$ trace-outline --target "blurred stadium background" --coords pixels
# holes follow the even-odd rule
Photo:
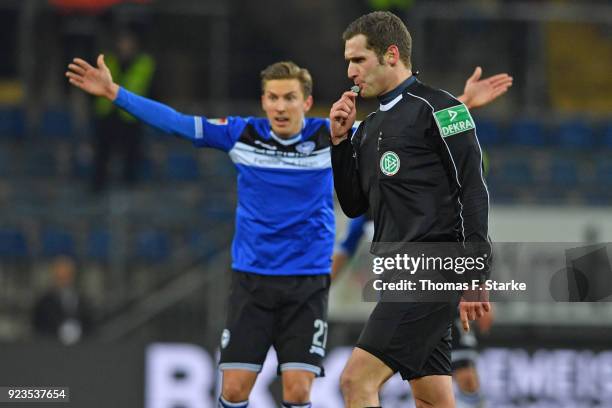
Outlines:
[[[609,1],[411,0],[150,0],[0,0],[0,294],[0,385],[68,385],[72,391],[72,407],[212,408],[216,390],[216,349],[223,324],[235,201],[235,170],[224,153],[195,149],[189,144],[146,128],[138,184],[127,186],[113,180],[106,191],[94,193],[89,186],[93,169],[92,100],[67,85],[63,73],[70,58],[77,55],[92,61],[109,43],[112,33],[127,24],[140,35],[142,47],[155,58],[156,70],[150,95],[184,112],[216,117],[228,115],[259,115],[259,71],[272,62],[289,58],[309,69],[314,76],[315,115],[327,116],[329,106],[348,85],[341,33],[349,21],[372,9],[389,9],[404,17],[414,40],[414,63],[423,81],[458,94],[476,65],[484,66],[485,75],[509,71],[515,84],[503,99],[475,113],[480,140],[488,155],[488,181],[492,200],[491,233],[493,240],[507,242],[612,242],[612,5]],[[481,340],[481,371],[484,391],[494,407],[612,407],[612,308],[610,303],[506,303],[498,305],[494,330]],[[337,377],[371,305],[359,303],[360,283],[349,271],[332,290],[326,379],[316,383],[313,401],[317,407],[341,407]],[[87,302],[91,329],[79,336],[42,336],[32,325],[36,302],[51,285],[50,269],[58,255],[67,255],[77,260],[77,289]],[[250,405],[270,408],[280,389],[272,360],[265,367]],[[410,406],[408,386],[394,378],[383,393],[384,407]],[[520,266],[527,271],[539,261],[536,253]],[[338,232],[345,230],[346,218],[338,211]],[[373,104],[361,103],[360,116],[372,111]],[[121,168],[114,161],[109,172],[116,180]]]

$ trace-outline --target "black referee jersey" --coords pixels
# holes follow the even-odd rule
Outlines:
[[[355,217],[369,211],[374,221],[375,228],[371,252],[382,255],[385,243],[416,242],[482,242],[488,251],[488,224],[489,196],[482,172],[482,153],[477,139],[474,121],[465,105],[445,91],[434,89],[411,77],[394,91],[380,98],[380,108],[363,121],[351,139],[332,147],[332,162],[335,189],[342,209],[347,216]]]

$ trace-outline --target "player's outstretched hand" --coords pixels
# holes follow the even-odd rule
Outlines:
[[[488,296],[488,291],[478,289],[474,291],[466,291],[463,296],[459,305],[460,318],[464,331],[469,332],[470,328],[469,321],[479,319],[487,313],[491,311],[491,307]],[[477,299],[479,301],[473,301]]]
[[[106,97],[112,101],[116,98],[119,90],[119,86],[113,82],[112,76],[110,71],[104,62],[104,57],[101,53],[97,59],[97,67],[94,67],[81,58],[74,58],[72,63],[68,64],[68,70],[66,74],[71,84],[93,95],[97,96]]]
[[[466,105],[470,108],[477,108],[486,105],[505,93],[512,86],[513,78],[506,73],[498,74],[487,78],[481,79],[482,73],[482,69],[479,65],[475,70],[471,77],[467,79],[464,90],[463,98]]]
[[[332,144],[336,145],[338,144],[347,138],[354,124],[356,117],[356,93],[352,91],[348,91],[343,93],[340,99],[333,104],[330,113],[330,127]]]

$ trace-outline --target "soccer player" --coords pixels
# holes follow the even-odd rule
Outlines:
[[[358,86],[362,97],[378,97],[380,108],[363,121],[355,134],[352,130],[356,115],[356,92],[345,92],[330,110],[330,128],[332,136],[332,162],[335,189],[343,212],[354,218],[368,211],[373,218],[375,229],[372,247],[374,253],[385,251],[384,243],[431,242],[477,242],[488,248],[488,193],[482,174],[482,156],[471,116],[463,103],[448,93],[422,84],[411,73],[411,36],[402,21],[390,12],[372,12],[353,21],[343,33],[349,78]],[[410,383],[417,407],[451,408],[455,406],[451,377],[450,329],[459,301],[459,293],[456,299],[445,302],[378,302],[365,326],[341,377],[341,384],[346,406],[350,408],[380,407],[378,393],[381,386],[397,371]],[[469,321],[480,317],[491,308],[486,299],[478,297],[477,301],[461,302],[460,316],[465,329],[469,329]]]
[[[486,406],[486,399],[481,393],[479,376],[477,371],[478,343],[478,339],[473,331],[466,332],[463,327],[460,317],[455,317],[452,327],[452,373],[453,379],[456,385],[456,408],[481,408]],[[489,312],[483,315],[476,321],[479,333],[488,333],[493,321],[493,307]]]
[[[372,223],[368,216],[365,214],[350,220],[345,236],[336,247],[332,259],[332,270],[331,277],[332,281],[338,278],[339,274],[345,269],[348,263],[357,251],[361,240]],[[367,234],[371,237],[373,234]]]
[[[220,367],[223,377],[219,407],[247,407],[250,393],[270,346],[275,346],[279,363],[278,370],[282,378],[284,407],[309,407],[311,385],[314,378],[323,374],[321,362],[325,354],[327,331],[327,301],[335,227],[333,205],[333,187],[331,165],[329,120],[304,117],[312,105],[312,80],[307,70],[289,62],[281,62],[270,65],[261,72],[262,88],[261,104],[267,118],[229,117],[221,124],[215,124],[203,117],[183,114],[155,101],[141,97],[115,84],[101,54],[95,67],[76,57],[66,74],[71,84],[93,95],[106,98],[139,119],[166,132],[178,135],[190,141],[197,147],[211,147],[227,152],[238,170],[238,196],[235,231],[232,247],[232,261],[233,277],[228,301],[227,324],[222,334]],[[480,80],[478,69],[466,84],[465,102],[486,103],[507,86],[491,78]]]

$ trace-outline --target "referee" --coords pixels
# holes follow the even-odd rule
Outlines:
[[[381,254],[385,243],[429,242],[463,243],[467,241],[484,243],[488,251],[488,193],[482,174],[482,156],[471,115],[463,103],[446,92],[424,85],[411,74],[411,37],[402,21],[390,12],[373,12],[357,19],[348,26],[343,35],[349,77],[358,87],[363,98],[377,97],[380,105],[377,111],[369,115],[349,140],[356,113],[354,92],[345,92],[330,111],[334,184],[341,207],[348,217],[356,217],[369,210],[375,225],[372,252]],[[449,302],[379,302],[371,315],[343,372],[341,384],[346,406],[350,408],[379,407],[378,390],[396,372],[410,382],[417,407],[453,408],[455,404],[452,390],[450,328],[459,300],[459,294],[456,299]],[[469,330],[468,321],[482,316],[490,307],[487,301],[461,302],[461,316],[464,328]]]

